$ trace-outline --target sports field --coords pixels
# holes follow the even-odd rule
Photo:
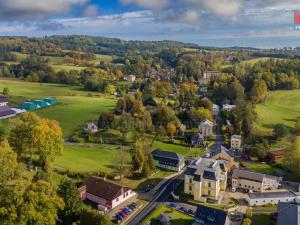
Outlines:
[[[300,119],[300,89],[295,90],[285,91],[276,91],[269,93],[267,100],[264,104],[257,105],[256,110],[258,114],[258,121],[260,126],[267,129],[273,128],[271,127],[276,124],[282,123],[290,127],[293,127],[296,121]]]

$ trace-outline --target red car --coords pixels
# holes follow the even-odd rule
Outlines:
[[[121,210],[120,209],[119,214],[124,218],[128,216]]]

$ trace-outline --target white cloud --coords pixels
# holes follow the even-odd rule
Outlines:
[[[143,8],[150,9],[152,9],[157,10],[162,9],[168,6],[172,3],[168,0],[120,0],[121,3],[126,4],[133,4]]]
[[[73,6],[78,5],[82,5],[87,3],[87,0],[50,0],[52,1],[46,0],[0,0],[0,17],[4,19],[10,19],[33,18],[42,18],[46,17],[50,15],[61,13],[68,13]]]
[[[81,15],[84,17],[91,17],[89,18],[97,17],[100,13],[99,7],[96,5],[88,5],[83,11]]]

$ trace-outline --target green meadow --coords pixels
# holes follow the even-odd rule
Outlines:
[[[9,87],[11,99],[10,100],[12,104],[18,105],[22,102],[29,99],[40,99],[46,97],[55,97],[58,101],[58,105],[34,111],[39,115],[46,118],[57,120],[60,124],[63,130],[64,137],[70,136],[74,130],[81,126],[86,122],[92,120],[97,120],[100,112],[112,110],[114,108],[116,99],[113,97],[99,94],[97,97],[88,97],[88,93],[79,87],[73,87],[64,85],[52,84],[31,83],[27,82],[11,80],[0,80],[0,91],[5,87]],[[7,120],[3,121],[0,121],[3,124],[7,123]]]
[[[82,172],[86,173],[103,171],[101,172],[108,172],[108,173],[113,171],[113,163],[117,156],[120,150],[119,146],[109,145],[74,145],[66,144],[63,151],[61,155],[57,156],[55,163],[55,167],[60,169],[67,170],[75,172]]]
[[[300,117],[300,89],[295,90],[283,91],[278,91],[270,92],[265,103],[257,105],[256,110],[258,114],[258,122],[260,126],[266,129],[270,129],[273,125],[277,124],[282,123],[290,127],[293,127],[295,123]]]

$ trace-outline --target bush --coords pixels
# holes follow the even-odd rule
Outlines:
[[[273,129],[274,135],[277,139],[279,139],[289,134],[289,130],[288,127],[283,124],[276,124]]]
[[[253,215],[253,213],[252,208],[248,208],[245,214],[245,218],[251,219]]]
[[[247,218],[246,217],[243,221],[242,225],[251,225],[252,222],[251,219]]]

